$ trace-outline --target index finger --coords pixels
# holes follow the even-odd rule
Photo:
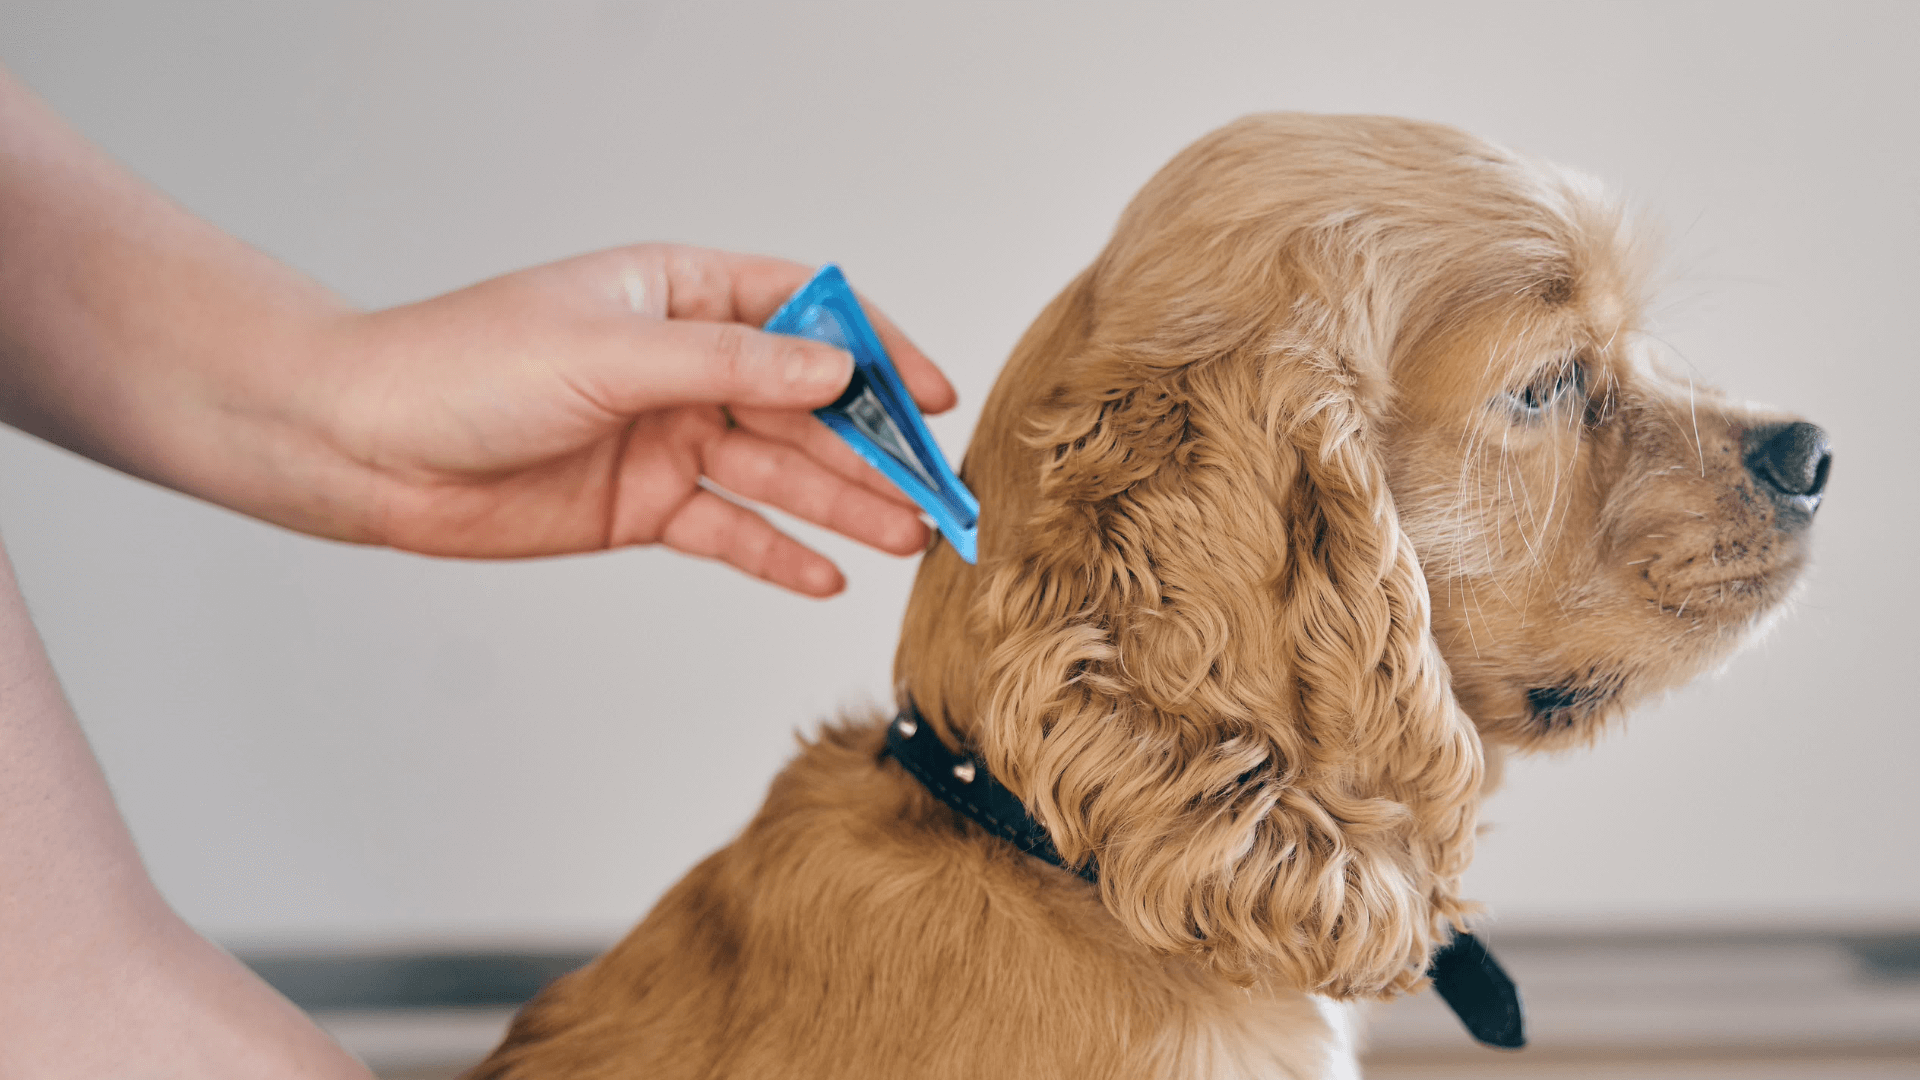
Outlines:
[[[665,254],[670,297],[669,318],[738,320],[759,327],[815,274],[815,269],[787,260],[675,246]],[[953,387],[932,361],[882,312],[862,296],[860,302],[911,395],[924,413],[937,414],[953,407],[958,399]]]

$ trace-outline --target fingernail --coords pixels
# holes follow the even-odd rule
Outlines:
[[[845,387],[851,379],[854,360],[849,352],[829,347],[802,349],[788,360],[785,378],[789,385],[837,389]]]

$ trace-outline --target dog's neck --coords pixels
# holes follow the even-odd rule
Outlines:
[[[1068,864],[1057,852],[1046,829],[1030,816],[1022,802],[970,754],[950,750],[914,706],[909,701],[888,726],[885,751],[941,802],[1022,852],[1069,871],[1090,882],[1097,880],[1097,869],[1091,861],[1077,866]]]
[[[981,505],[979,565],[968,564],[941,541],[922,559],[904,622],[893,671],[900,705],[912,701],[951,745],[967,745],[975,728],[978,673],[991,646],[975,624],[977,599],[988,578],[994,556],[1034,510],[1041,467],[1038,452],[1023,440],[1021,426],[1034,404],[1027,395],[1045,392],[1047,382],[1035,376],[1045,366],[1080,350],[1088,335],[1092,317],[1089,282],[1098,271],[1097,261],[1047,306],[1018,343],[985,403],[960,472]]]
[[[951,746],[967,746],[972,742],[976,675],[984,658],[969,617],[980,573],[942,544],[923,558],[906,614],[895,661],[895,683],[901,709],[913,702],[926,722]]]

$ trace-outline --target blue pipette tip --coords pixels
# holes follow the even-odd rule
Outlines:
[[[766,322],[766,331],[812,339],[848,350],[855,359],[855,371],[846,391],[833,403],[815,411],[815,415],[927,512],[957,553],[970,564],[977,560],[978,502],[948,464],[839,267],[829,263]]]

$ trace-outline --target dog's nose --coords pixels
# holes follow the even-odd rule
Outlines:
[[[1755,427],[1747,431],[1743,439],[1744,465],[1762,488],[1769,493],[1780,507],[1810,514],[1818,507],[1830,472],[1831,455],[1827,433],[1818,426],[1806,421]]]

